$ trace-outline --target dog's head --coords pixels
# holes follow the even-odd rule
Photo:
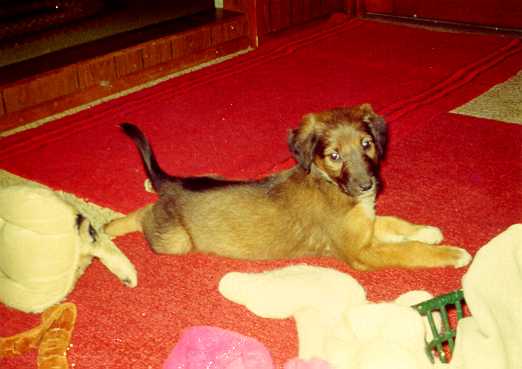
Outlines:
[[[375,113],[370,104],[363,104],[349,108],[337,108],[318,113],[312,113],[304,116],[300,126],[290,132],[288,141],[290,149],[298,163],[302,166],[307,173],[313,172],[317,173],[329,181],[337,185],[342,191],[351,196],[357,197],[376,192],[379,163],[384,155],[387,135],[386,124],[383,118]]]

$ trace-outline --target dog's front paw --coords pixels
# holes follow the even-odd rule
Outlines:
[[[429,244],[439,244],[443,239],[443,235],[441,231],[438,227],[430,226],[419,226],[418,230],[409,236],[408,239],[412,241],[417,241]]]
[[[443,246],[445,247],[443,248],[447,250],[450,257],[450,266],[453,266],[455,268],[461,268],[466,266],[471,262],[472,258],[472,256],[464,249],[458,247],[448,246]]]

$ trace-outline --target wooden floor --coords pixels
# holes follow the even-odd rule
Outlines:
[[[138,30],[77,46],[5,67],[0,68],[0,132],[37,120],[128,89],[175,72],[248,48],[251,44],[246,15],[238,12],[216,9],[188,17],[155,25]]]

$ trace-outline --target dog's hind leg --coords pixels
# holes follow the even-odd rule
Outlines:
[[[189,252],[192,248],[192,243],[189,235],[180,224],[170,224],[166,226],[155,224],[154,220],[150,218],[151,219],[146,219],[143,225],[145,237],[154,251],[160,254],[183,254]]]
[[[153,250],[158,253],[177,254],[182,254],[188,252],[192,247],[190,237],[173,214],[167,214],[167,210],[163,207],[151,204],[130,213],[126,216],[112,220],[104,226],[104,232],[111,237],[118,237],[133,232],[142,232]]]
[[[397,243],[407,241],[417,241],[429,244],[439,244],[443,239],[443,235],[439,228],[432,226],[414,224],[399,218],[391,216],[377,216],[374,225],[374,238],[380,242]]]
[[[142,220],[141,224],[144,235],[151,247],[156,253],[167,254],[183,254],[189,252],[192,248],[192,241],[190,236],[183,224],[181,215],[176,210],[175,199],[168,197],[163,197],[154,205]]]
[[[106,234],[111,237],[115,237],[127,234],[133,232],[143,232],[142,225],[143,220],[146,216],[148,212],[150,212],[153,205],[151,204],[130,213],[123,217],[115,219],[105,225],[104,225],[103,229]]]

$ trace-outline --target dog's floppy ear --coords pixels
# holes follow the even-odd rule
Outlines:
[[[383,158],[386,147],[387,141],[387,125],[383,117],[376,114],[370,104],[362,104],[361,108],[364,112],[364,116],[363,120],[367,123],[371,131],[377,150],[379,157]]]
[[[383,117],[379,116],[380,115],[375,115],[374,119],[369,123],[370,128],[373,136],[374,136],[374,141],[376,145],[379,156],[381,158],[383,157],[385,152],[387,141],[387,125]]]
[[[313,114],[309,114],[304,116],[300,127],[289,132],[288,141],[289,148],[295,159],[309,174],[311,166],[314,156],[315,150],[318,140],[318,136],[315,130],[315,117]]]

